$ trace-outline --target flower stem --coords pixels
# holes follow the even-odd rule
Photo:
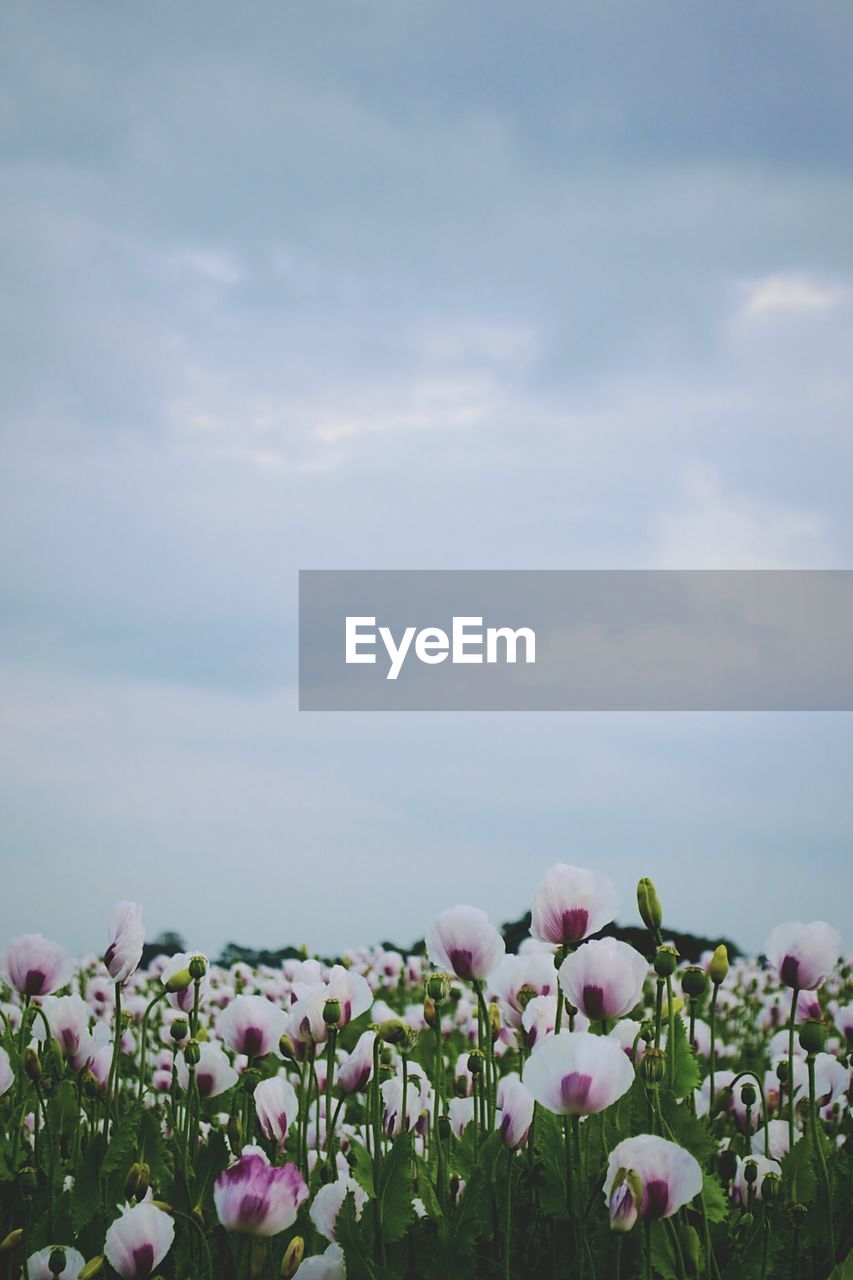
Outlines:
[[[813,1142],[817,1156],[825,1208],[830,1254],[830,1265],[835,1267],[836,1253],[829,1176],[819,1123],[816,1099],[815,1076],[815,1055],[809,1052],[807,1059],[809,1086],[809,1100]]]
[[[788,1085],[789,1096],[788,1103],[789,1152],[793,1150],[794,1144],[795,1117],[794,1100],[794,1039],[799,991],[795,986],[792,993],[791,1009],[789,1022]]]

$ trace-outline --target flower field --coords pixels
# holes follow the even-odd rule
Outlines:
[[[77,1280],[96,1276],[327,1280],[504,1278],[818,1280],[853,1276],[851,1073],[853,986],[838,934],[824,922],[781,924],[766,941],[766,961],[729,960],[724,946],[688,966],[667,943],[666,924],[654,885],[641,879],[636,897],[649,942],[642,952],[599,931],[615,917],[617,888],[600,872],[557,864],[533,895],[531,935],[512,956],[495,926],[476,907],[451,907],[428,930],[425,956],[366,948],[332,965],[306,957],[273,967],[217,966],[196,952],[157,958],[141,969],[145,927],[137,904],[117,904],[103,954],[72,963],[61,948],[35,933],[9,941],[4,955],[0,1063],[0,1276]]]

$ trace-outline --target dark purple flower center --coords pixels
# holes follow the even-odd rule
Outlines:
[[[256,1193],[248,1192],[242,1196],[238,1218],[238,1229],[249,1230],[263,1223],[268,1213],[269,1203],[267,1197]]]
[[[470,949],[452,949],[449,954],[452,968],[458,977],[469,980],[474,977],[473,968],[473,955]]]
[[[44,972],[38,969],[29,969],[26,975],[24,993],[28,995],[35,996],[40,995],[45,984],[45,976]]]
[[[669,1189],[665,1180],[653,1179],[644,1183],[643,1218],[647,1220],[653,1220],[662,1218],[666,1215],[669,1199]]]
[[[562,911],[561,918],[562,941],[564,945],[583,940],[586,936],[589,919],[589,912],[581,907]]]
[[[117,947],[115,941],[109,945],[104,956],[104,963],[108,970],[111,970],[111,966],[116,954]]]
[[[211,1093],[214,1083],[214,1077],[212,1073],[204,1072],[196,1074],[196,1083],[200,1097],[207,1098]]]
[[[780,970],[780,976],[783,983],[788,986],[795,988],[799,986],[798,977],[798,972],[800,964],[798,959],[790,955],[786,955],[782,963]]]
[[[260,1028],[250,1026],[245,1029],[243,1037],[243,1051],[247,1056],[252,1057],[258,1055],[261,1051],[263,1043],[263,1034]]]
[[[579,1112],[586,1104],[592,1083],[591,1075],[578,1072],[570,1072],[561,1079],[561,1102],[566,1109],[572,1112]]]
[[[584,1011],[589,1019],[603,1019],[605,1015],[604,993],[602,987],[590,984],[583,987],[583,1001]]]
[[[152,1243],[145,1243],[134,1249],[132,1254],[134,1263],[134,1277],[143,1278],[150,1276],[154,1266],[154,1249]]]

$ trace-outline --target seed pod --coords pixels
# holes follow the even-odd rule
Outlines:
[[[342,1013],[340,1000],[333,997],[325,999],[323,1011],[323,1020],[327,1026],[335,1026],[339,1023]]]
[[[189,1032],[189,1027],[187,1021],[181,1017],[173,1021],[170,1028],[170,1035],[173,1041],[179,1042],[185,1039]]]
[[[741,1088],[741,1100],[744,1106],[751,1109],[755,1104],[757,1100],[757,1092],[754,1085],[747,1082]]]
[[[700,999],[706,992],[708,985],[708,977],[705,971],[699,966],[687,966],[683,972],[681,982],[684,993],[691,999]]]
[[[191,958],[189,962],[188,969],[191,976],[194,981],[200,981],[205,975],[207,971],[207,963],[205,957],[195,953]]]
[[[654,960],[654,970],[657,975],[664,978],[672,975],[677,967],[678,959],[678,952],[673,946],[662,946],[657,949]]]
[[[65,1248],[61,1246],[54,1246],[49,1255],[48,1262],[48,1269],[53,1277],[60,1277],[65,1269],[67,1260]]]
[[[450,991],[451,981],[448,974],[441,972],[437,972],[430,975],[426,983],[426,991],[430,998],[437,1006],[447,999]]]
[[[825,1030],[822,1023],[813,1019],[808,1019],[802,1025],[799,1032],[799,1044],[809,1056],[815,1055],[823,1050],[825,1039]]]
[[[188,1067],[194,1067],[198,1065],[200,1058],[200,1047],[197,1040],[192,1039],[188,1041],[183,1050],[184,1058]]]
[[[666,1053],[662,1049],[649,1046],[646,1050],[639,1066],[640,1075],[647,1084],[660,1084],[665,1077],[666,1065]]]

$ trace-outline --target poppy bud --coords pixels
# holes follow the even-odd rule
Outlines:
[[[106,1259],[101,1255],[97,1255],[89,1260],[79,1273],[78,1280],[93,1280],[102,1273]]]
[[[300,1236],[295,1236],[290,1242],[282,1258],[280,1273],[282,1280],[292,1280],[296,1273],[303,1259],[305,1246],[304,1239]]]
[[[654,969],[656,974],[660,977],[668,977],[672,975],[677,967],[678,957],[678,953],[674,947],[670,946],[662,946],[657,949],[654,960]]]
[[[197,1066],[200,1060],[200,1047],[197,1040],[192,1039],[188,1041],[183,1050],[184,1058],[188,1067],[193,1067]]]
[[[647,928],[654,933],[660,930],[662,923],[662,908],[654,884],[650,878],[644,877],[637,884],[637,900],[640,916]]]
[[[296,1054],[293,1042],[291,1038],[287,1033],[283,1033],[280,1038],[279,1043],[279,1050],[284,1060],[289,1061],[296,1061]]]
[[[714,1099],[711,1114],[715,1116],[730,1108],[733,1098],[733,1090],[730,1086],[726,1086],[718,1091]]]
[[[192,956],[189,962],[188,969],[191,976],[194,981],[200,981],[205,975],[207,971],[207,964],[206,959],[201,955],[197,954]]]
[[[701,1252],[698,1235],[695,1230],[686,1228],[685,1224],[681,1224],[678,1230],[679,1241],[686,1260],[688,1264],[688,1275],[698,1276],[701,1274]]]
[[[776,1174],[769,1171],[765,1176],[761,1184],[761,1196],[763,1201],[769,1204],[773,1203],[778,1199],[781,1187],[781,1178]]]
[[[257,1067],[247,1067],[243,1072],[241,1078],[241,1084],[244,1091],[249,1095],[253,1095],[258,1085],[262,1079],[262,1073]]]
[[[457,1097],[464,1098],[468,1095],[468,1083],[467,1078],[463,1075],[455,1078],[454,1085],[454,1090]]]
[[[172,993],[178,993],[186,990],[191,984],[193,979],[189,969],[185,968],[176,972],[169,977],[164,984],[167,992]]]
[[[666,1052],[661,1049],[649,1045],[639,1065],[639,1070],[644,1081],[649,1084],[660,1084],[664,1079],[666,1067]]]
[[[334,997],[325,999],[323,1011],[323,1020],[327,1026],[335,1026],[339,1023],[341,1016],[341,1005],[340,1000]]]
[[[809,1211],[807,1206],[799,1202],[791,1204],[788,1208],[788,1214],[793,1225],[798,1228],[803,1224],[808,1216]]]
[[[150,1203],[163,1212],[173,1216],[173,1208],[171,1204],[167,1202],[158,1200],[153,1200],[148,1203]]]
[[[204,1212],[201,1205],[197,1204],[192,1211],[192,1217],[203,1230],[205,1226]]]
[[[755,1086],[749,1083],[745,1083],[741,1088],[741,1100],[744,1106],[751,1109],[755,1104],[757,1099],[757,1094]]]
[[[683,972],[681,982],[683,991],[689,998],[698,1000],[705,994],[708,984],[708,976],[700,966],[688,966]]]
[[[724,944],[719,944],[715,950],[709,965],[708,972],[712,982],[715,986],[719,986],[724,982],[729,970],[729,963],[727,949]]]
[[[227,1126],[227,1133],[232,1152],[239,1153],[242,1148],[242,1123],[238,1114],[235,1112],[229,1118]]]
[[[180,1018],[173,1021],[170,1028],[170,1035],[173,1041],[179,1042],[185,1039],[189,1032],[188,1022],[184,1018]]]
[[[478,1050],[474,1050],[469,1056],[467,1062],[468,1068],[472,1076],[477,1077],[482,1073],[484,1065],[484,1058],[482,1052]]]
[[[780,1083],[784,1084],[788,1081],[789,1068],[788,1059],[780,1059],[776,1068],[776,1076]]]
[[[124,1187],[125,1198],[129,1201],[134,1199],[139,1200],[144,1199],[148,1187],[148,1182],[150,1171],[146,1165],[144,1174],[142,1163],[134,1162],[130,1167],[126,1176]]]
[[[490,1030],[492,1042],[496,1042],[500,1034],[501,1026],[500,1006],[495,1002],[491,1002],[488,1007],[488,1011]]]
[[[394,1018],[387,1020],[380,1025],[378,1031],[379,1037],[388,1044],[398,1044],[406,1037],[406,1025],[399,1019]]]
[[[0,1243],[0,1255],[10,1252],[13,1249],[22,1241],[24,1233],[22,1228],[19,1228],[11,1230]]]
[[[447,1115],[443,1114],[439,1116],[438,1125],[438,1136],[440,1141],[445,1142],[449,1141],[452,1131],[450,1120]]]
[[[436,1005],[427,994],[424,999],[423,1011],[425,1021],[428,1027],[433,1028],[437,1025],[437,1014]]]
[[[32,1047],[28,1047],[24,1052],[23,1061],[25,1073],[33,1083],[37,1083],[41,1080],[42,1074],[41,1062],[38,1053]]]
[[[809,1056],[815,1055],[823,1050],[825,1039],[825,1031],[822,1023],[810,1018],[801,1025],[799,1033],[799,1044]]]
[[[451,981],[448,974],[441,972],[437,972],[430,975],[427,980],[426,987],[427,993],[432,1001],[437,1005],[447,999],[450,992]]]
[[[61,1246],[54,1246],[50,1253],[48,1260],[48,1269],[53,1277],[60,1277],[65,1268],[67,1259],[65,1249]]]

